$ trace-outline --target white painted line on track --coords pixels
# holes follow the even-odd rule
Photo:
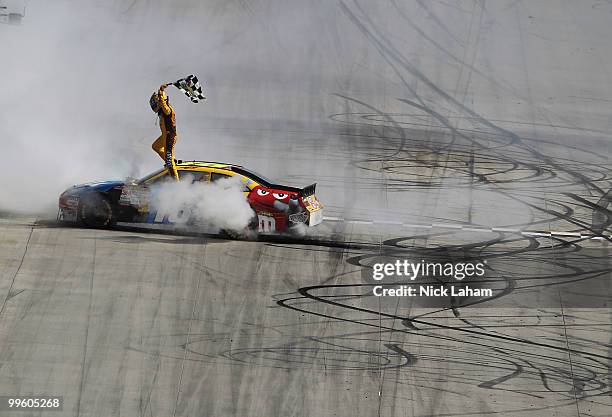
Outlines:
[[[330,221],[341,222],[346,221],[342,218],[334,217],[330,217],[324,216],[323,219],[325,221]]]
[[[341,222],[353,224],[374,225],[382,225],[401,226],[407,228],[427,228],[425,229],[439,228],[454,229],[468,232],[487,233],[517,233],[524,236],[535,237],[574,237],[583,239],[600,240],[605,240],[605,238],[600,236],[594,236],[591,234],[583,234],[579,232],[552,231],[548,232],[530,231],[524,231],[519,229],[499,227],[483,228],[466,226],[458,224],[437,223],[427,224],[414,224],[397,221],[387,220],[377,220],[347,219],[330,216],[325,216],[322,220],[332,222]]]
[[[412,228],[425,228],[429,229],[433,228],[433,225],[416,224],[412,224],[404,223],[402,225],[403,227]]]
[[[550,233],[546,232],[530,232],[522,231],[521,234],[526,236],[543,237],[550,237],[551,235]]]
[[[492,232],[492,229],[480,228],[463,227],[462,229],[463,231],[476,232],[485,232],[489,233]]]
[[[403,223],[402,222],[394,221],[378,220],[374,220],[374,223],[377,224],[395,225],[403,225]]]
[[[446,228],[460,229],[464,227],[461,225],[451,224],[433,223],[432,225],[433,227]]]
[[[579,233],[573,232],[561,232],[553,231],[552,230],[551,235],[562,236],[577,237],[581,237],[583,236]]]
[[[520,231],[519,229],[501,228],[492,227],[491,230],[497,232],[506,232],[515,233],[519,233]]]

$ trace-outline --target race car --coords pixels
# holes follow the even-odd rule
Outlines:
[[[220,179],[238,176],[243,187],[242,192],[255,214],[248,229],[260,233],[290,233],[320,224],[323,219],[322,206],[315,195],[316,183],[303,188],[299,188],[275,184],[270,180],[239,165],[214,162],[177,160],[176,167],[180,180],[195,183],[211,183]],[[168,218],[167,213],[158,213],[150,204],[151,192],[156,186],[172,180],[169,169],[163,168],[139,180],[129,181],[108,181],[76,185],[68,189],[60,195],[57,221],[65,223],[79,223],[86,226],[101,228],[114,226],[117,222],[130,223],[171,224],[173,220]],[[234,233],[243,231],[226,231]]]

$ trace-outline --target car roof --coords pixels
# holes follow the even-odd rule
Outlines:
[[[260,174],[245,168],[241,165],[217,162],[203,161],[184,161],[180,160],[176,163],[177,168],[211,168],[227,170],[238,173],[255,181],[264,186],[272,188],[275,186],[274,181]],[[292,187],[284,187],[287,188],[294,188]],[[277,187],[283,187],[282,185]]]
[[[231,169],[232,167],[236,167],[240,168],[242,166],[233,164],[216,162],[202,161],[198,161],[192,160],[194,161],[180,161],[175,165],[178,167],[199,167],[212,168],[227,169]]]
[[[251,170],[249,170],[240,165],[226,163],[206,161],[188,161],[178,160],[176,164],[177,168],[209,168],[222,169],[232,171],[247,177],[268,188],[277,189],[295,192],[304,192],[305,189],[277,184],[273,181]],[[141,182],[161,172],[166,168],[164,168],[140,180]],[[313,188],[314,185],[308,186]]]

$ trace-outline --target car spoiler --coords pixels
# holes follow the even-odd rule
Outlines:
[[[300,197],[306,197],[315,194],[316,182],[312,184],[307,186],[303,188],[300,188],[282,185],[274,184],[268,184],[266,185],[268,188],[281,190],[294,192],[298,193]]]
[[[315,193],[316,185],[316,183],[314,183],[312,184],[307,186],[302,189],[299,194],[300,194],[301,197],[305,197],[316,194]]]

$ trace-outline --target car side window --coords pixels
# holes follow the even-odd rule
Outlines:
[[[197,182],[201,183],[210,182],[210,173],[203,171],[197,171],[179,170],[178,172],[181,182],[186,180],[193,184]]]
[[[211,181],[214,182],[218,181],[220,179],[226,178],[230,178],[230,176],[225,174],[216,173],[212,172],[214,173],[211,173]]]
[[[227,178],[231,178],[232,176],[224,174],[216,173],[212,172],[214,173],[211,173],[211,181],[214,182],[220,180],[218,179]],[[244,177],[240,176],[239,177],[241,178],[242,182],[242,192],[249,192],[250,190],[246,184],[245,181]]]

